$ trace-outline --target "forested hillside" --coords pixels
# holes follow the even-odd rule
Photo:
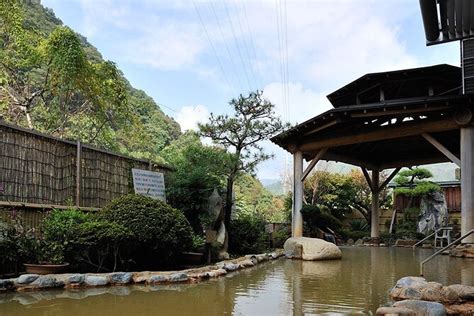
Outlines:
[[[88,43],[86,38],[66,27],[55,15],[53,11],[42,6],[40,1],[3,0],[0,5],[0,119],[68,139],[81,139],[85,142],[104,147],[137,157],[160,159],[157,153],[181,134],[179,124],[163,113],[153,99],[144,92],[133,88],[113,62],[104,60],[95,47]]]

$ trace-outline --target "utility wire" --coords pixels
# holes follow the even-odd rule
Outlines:
[[[262,73],[258,59],[256,51],[257,51],[255,47],[253,35],[250,27],[250,23],[249,23],[247,11],[244,0],[240,0],[244,11],[244,15],[247,27],[249,34],[253,55],[256,65],[256,67],[260,83],[260,87],[263,88],[263,83],[264,85]]]
[[[241,51],[239,43],[237,39],[232,21],[228,8],[228,7],[225,2],[225,0],[223,0],[223,5],[226,12],[229,23],[231,28],[232,34],[237,50],[242,66],[245,76],[246,77],[249,89],[252,90],[252,86],[250,78],[248,73],[247,68],[245,65],[244,59]]]
[[[256,73],[252,65],[252,59],[249,47],[251,45],[247,45],[247,40],[244,34],[239,12],[236,7],[235,2],[233,6],[235,14],[236,15],[240,31],[245,50],[247,56],[246,57],[250,67],[250,74],[252,75],[255,86],[255,88],[259,88],[259,84],[257,78]]]
[[[223,76],[225,80],[230,88],[235,90],[235,88],[230,82],[228,79],[226,74],[222,63],[213,44],[203,20],[201,15],[196,5],[195,0],[193,0],[193,5],[194,7],[201,24],[205,32],[206,36],[215,56]]]
[[[243,91],[243,88],[237,68],[232,57],[232,55],[225,39],[224,33],[219,19],[214,6],[213,2],[212,1],[210,2],[212,11],[216,20],[225,46],[233,69],[240,87],[240,91]]]

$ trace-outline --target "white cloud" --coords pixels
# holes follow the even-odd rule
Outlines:
[[[283,84],[279,82],[274,82],[265,86],[263,90],[264,97],[271,101],[275,106],[276,113],[281,116],[284,121],[288,121],[292,123],[301,123],[331,108],[330,104],[326,97],[326,93],[318,93],[309,88],[305,88],[301,82],[290,82],[288,85],[289,107],[286,107],[283,98],[282,92],[284,88]]]
[[[198,123],[202,123],[206,122],[209,116],[209,112],[206,106],[202,105],[198,105],[194,106],[186,106],[182,107],[176,117],[176,121],[180,124],[182,131],[191,130],[196,130],[198,126]]]

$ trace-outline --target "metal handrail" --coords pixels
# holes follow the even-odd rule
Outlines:
[[[439,254],[443,252],[464,239],[474,233],[474,229],[471,230],[462,236],[452,242],[443,248],[437,251],[429,257],[424,260],[420,263],[420,276],[423,276],[423,268],[424,264],[425,264]]]
[[[438,233],[439,231],[448,230],[452,230],[452,227],[443,227],[436,230],[432,233],[412,246],[414,251],[417,245],[421,244],[426,240],[430,238],[434,235]]]

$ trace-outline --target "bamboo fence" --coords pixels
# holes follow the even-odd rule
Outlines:
[[[102,207],[111,200],[119,196],[133,191],[132,168],[150,170],[168,173],[171,168],[161,165],[153,164],[146,160],[132,158],[88,145],[83,144],[79,141],[70,141],[61,139],[16,126],[0,121],[0,206],[24,207],[29,208],[49,209],[54,207],[63,208],[68,205],[89,209],[97,209]]]

